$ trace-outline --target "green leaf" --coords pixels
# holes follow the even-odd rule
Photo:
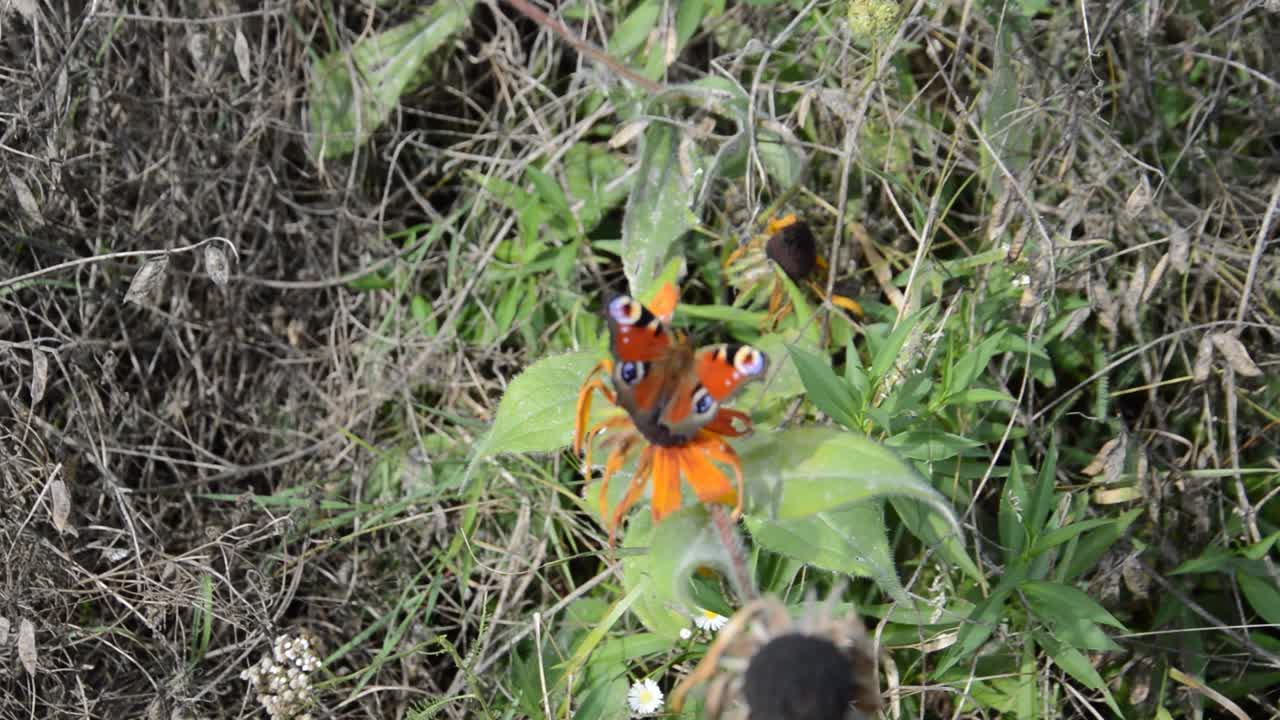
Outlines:
[[[949,394],[958,393],[968,389],[998,351],[999,346],[1005,334],[1005,330],[999,330],[988,337],[977,346],[966,352],[957,362],[948,377],[947,388]]]
[[[1114,523],[1088,533],[1080,538],[1067,561],[1059,565],[1058,580],[1064,582],[1069,581],[1095,566],[1098,560],[1125,532],[1129,526],[1142,512],[1142,508],[1136,508],[1122,514]]]
[[[838,377],[824,358],[794,345],[787,345],[786,349],[796,368],[805,387],[808,398],[818,409],[847,428],[856,429],[855,409],[862,404],[854,395],[851,388]]]
[[[1237,573],[1236,577],[1243,593],[1251,606],[1265,621],[1274,625],[1280,625],[1280,590],[1267,578],[1256,576],[1243,571]]]
[[[598,353],[579,352],[552,356],[536,362],[511,381],[501,401],[492,427],[489,433],[476,449],[475,460],[497,453],[550,452],[568,445],[572,439],[575,399],[588,374],[599,359]]]
[[[428,55],[448,42],[452,36],[464,27],[475,4],[474,0],[440,0],[410,21],[362,39],[347,49],[333,52],[318,61],[311,74],[311,86],[308,93],[311,134],[309,138],[310,153],[314,159],[329,159],[347,156],[384,124],[404,93],[415,88],[428,78],[422,67]]]
[[[930,512],[919,502],[893,496],[890,501],[899,517],[911,532],[927,544],[938,549],[942,557],[954,564],[985,588],[986,580],[974,561],[969,557],[965,548],[963,535],[956,532],[943,516]]]
[[[1097,528],[1115,523],[1117,518],[1095,518],[1070,524],[1064,527],[1055,529],[1038,537],[1028,553],[1028,557],[1034,557],[1083,533]]]
[[[752,539],[764,548],[824,569],[856,576],[870,577],[895,601],[909,606],[913,603],[902,586],[896,571],[884,524],[881,503],[862,504],[840,510],[819,513],[814,516],[777,521],[751,516],[746,517]]]
[[[957,435],[938,431],[912,430],[885,438],[885,445],[911,459],[936,462],[960,455],[967,450],[980,447],[983,443]]]
[[[552,211],[569,227],[576,225],[576,219],[571,211],[563,190],[554,178],[536,167],[528,166],[525,170],[525,178],[531,182],[537,195],[544,205]]]
[[[1027,580],[1020,585],[1020,589],[1034,613],[1053,626],[1055,636],[1079,648],[1103,651],[1112,651],[1120,649],[1097,625],[1105,624],[1127,632],[1125,626],[1104,608],[1085,593],[1073,586],[1061,583]]]
[[[690,597],[689,578],[699,564],[724,566],[723,549],[715,539],[708,522],[709,516],[704,508],[695,505],[682,508],[670,514],[655,529],[649,513],[637,513],[631,519],[624,536],[622,562],[624,588],[641,590],[632,607],[633,612],[646,628],[658,636],[673,640],[679,637],[680,630],[689,628],[694,604]],[[681,607],[686,608],[686,614],[676,611]]]
[[[680,134],[676,128],[666,123],[653,122],[646,132],[640,168],[628,200],[622,231],[622,254],[624,269],[633,295],[644,296],[652,288],[658,274],[666,263],[672,245],[694,225],[695,219],[689,205],[702,176],[700,157],[691,157],[687,176],[680,160]]]
[[[794,428],[777,432],[760,432],[739,446],[747,487],[748,513],[773,519],[802,518],[877,498],[897,496],[917,500],[944,518],[957,535],[961,529],[950,504],[909,465],[887,448],[862,436],[829,428]]]
[[[805,159],[795,148],[796,142],[794,138],[784,138],[773,132],[761,130],[757,135],[756,148],[766,171],[781,188],[789,188],[801,182],[805,169]]]
[[[943,405],[971,405],[983,402],[1016,402],[1016,399],[1007,393],[993,389],[985,388],[972,388],[948,395]]]
[[[1026,489],[1022,479],[1022,465],[1015,454],[1012,460],[1009,476],[1002,489],[1000,506],[998,512],[998,528],[1006,562],[1011,562],[1020,555],[1026,544],[1027,538],[1022,513],[1028,502]]]
[[[566,153],[563,163],[565,180],[570,194],[579,204],[577,216],[584,232],[590,232],[599,224],[606,212],[619,205],[626,196],[631,184],[630,176],[623,180],[627,167],[620,157],[602,145],[584,142],[575,145]]]
[[[1085,655],[1075,648],[1044,632],[1038,630],[1033,632],[1034,639],[1053,659],[1055,663],[1071,676],[1091,689],[1102,692],[1109,707],[1118,717],[1124,717],[1105,682]]]
[[[1049,514],[1053,507],[1058,454],[1056,434],[1051,434],[1050,443],[1037,476],[1036,483],[1029,505],[1025,508],[1026,526],[1035,538],[1044,530]]]
[[[899,359],[899,354],[908,337],[925,314],[918,312],[903,319],[878,349],[875,356],[868,374],[874,382],[879,383]]]
[[[618,58],[623,58],[643,46],[656,25],[661,5],[657,0],[643,0],[616,28],[613,34],[608,40],[607,47],[610,54]]]
[[[962,660],[968,660],[987,640],[1004,614],[1004,605],[1022,569],[1018,567],[1014,573],[1007,573],[988,597],[980,602],[966,620],[960,624],[955,643],[945,654],[942,661],[932,674],[935,679],[941,678],[949,669]]]

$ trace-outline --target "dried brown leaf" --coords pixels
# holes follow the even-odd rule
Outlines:
[[[1088,306],[1079,308],[1072,312],[1059,338],[1065,340],[1075,333],[1081,327],[1091,314],[1092,310]]]
[[[989,244],[994,244],[1004,232],[1009,221],[1008,206],[1013,194],[1011,187],[1005,186],[990,210],[986,238]],[[1017,253],[1010,251],[1006,256],[1006,261],[1016,260]]]
[[[641,134],[646,128],[648,124],[648,120],[638,120],[625,124],[608,142],[609,148],[616,149],[622,147],[628,144]]]
[[[1086,476],[1093,477],[1103,472],[1109,462],[1109,458],[1113,455],[1120,446],[1122,441],[1122,437],[1116,437],[1106,442],[1087,466],[1081,472]]]
[[[1125,205],[1125,211],[1127,216],[1132,219],[1137,217],[1150,205],[1152,197],[1152,192],[1149,181],[1146,176],[1143,176],[1140,181],[1133,189],[1129,195]]]
[[[1126,588],[1138,598],[1143,599],[1148,596],[1151,582],[1150,577],[1140,566],[1135,555],[1126,559],[1121,564],[1121,573]]]
[[[1170,248],[1169,252],[1170,262],[1179,273],[1186,273],[1189,268],[1189,251],[1190,245],[1189,236],[1185,228],[1176,227],[1169,237]]]
[[[1092,308],[1097,315],[1099,325],[1113,334],[1118,328],[1117,321],[1117,309],[1116,304],[1103,280],[1095,280],[1090,277],[1087,281],[1087,294]]]
[[[226,254],[222,247],[215,242],[204,245],[203,252],[206,271],[213,283],[219,287],[226,287],[229,279],[229,266]]]
[[[157,288],[162,284],[168,264],[168,259],[167,255],[146,262],[137,272],[131,281],[130,285],[124,299],[126,303],[140,303]]]
[[[33,364],[33,370],[30,389],[32,405],[38,404],[44,396],[47,386],[49,367],[48,355],[43,350],[35,348],[32,356]]]
[[[1121,317],[1131,329],[1139,330],[1139,321],[1138,317],[1142,294],[1146,284],[1147,271],[1144,261],[1139,260],[1131,276],[1123,295]]]
[[[1163,276],[1167,270],[1170,264],[1170,253],[1166,252],[1157,263],[1146,282],[1146,285],[1141,296],[1141,301],[1144,305],[1149,301]]]
[[[52,522],[56,530],[60,533],[66,532],[68,528],[68,521],[71,507],[69,494],[65,483],[60,479],[55,479],[50,483],[51,515]]]
[[[1227,333],[1213,333],[1210,337],[1214,345],[1235,372],[1246,377],[1257,377],[1263,374],[1252,359],[1242,342],[1234,336]]]
[[[15,174],[10,174],[10,181],[19,205],[34,224],[44,224],[44,218],[38,201],[26,181]]]
[[[246,84],[252,84],[252,69],[250,51],[248,41],[241,28],[237,27],[234,42],[234,52],[236,59],[239,72]]]
[[[1198,383],[1204,383],[1209,377],[1212,365],[1213,349],[1213,343],[1209,334],[1202,336],[1198,344],[1196,356],[1193,368],[1193,380]]]
[[[1118,443],[1106,457],[1103,472],[1103,478],[1106,483],[1111,484],[1118,482],[1120,480],[1123,473],[1127,452],[1127,436],[1121,435],[1118,439]]]
[[[35,633],[34,626],[29,619],[24,618],[19,622],[18,643],[18,656],[29,675],[34,675],[37,667],[38,655],[35,640]]]

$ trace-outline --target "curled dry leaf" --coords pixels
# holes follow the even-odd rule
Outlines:
[[[1116,304],[1105,285],[1105,279],[1094,279],[1090,276],[1087,280],[1087,295],[1092,309],[1096,312],[1099,325],[1104,329],[1113,333],[1118,329],[1117,320],[1117,309]]]
[[[1122,465],[1124,452],[1123,444],[1123,437],[1116,437],[1106,442],[1087,466],[1080,472],[1090,478],[1098,475],[1108,468],[1113,456],[1119,454]]]
[[[1147,274],[1145,262],[1139,259],[1123,294],[1121,316],[1127,325],[1134,330],[1140,330],[1138,318],[1142,294],[1145,287]]]
[[[1126,558],[1121,564],[1122,578],[1126,587],[1138,598],[1146,598],[1149,593],[1151,579],[1140,566],[1136,555]]]
[[[1189,249],[1190,245],[1188,233],[1185,228],[1176,227],[1169,237],[1170,248],[1169,255],[1171,264],[1179,273],[1186,273],[1189,268]]]
[[[146,262],[138,271],[133,278],[124,299],[126,303],[140,303],[162,283],[168,263],[167,255]]]
[[[247,39],[241,28],[237,27],[234,42],[234,52],[236,59],[239,72],[243,80],[248,84],[252,82],[250,49]]]
[[[37,667],[38,655],[35,642],[34,626],[29,619],[24,618],[19,622],[18,643],[18,654],[23,666],[30,675],[34,675]]]
[[[46,391],[49,367],[48,356],[43,350],[36,348],[33,352],[33,371],[31,383],[31,401],[33,405],[38,404],[43,397]]]
[[[1149,181],[1146,176],[1142,176],[1141,180],[1134,188],[1126,201],[1125,208],[1126,215],[1130,218],[1135,218],[1139,215],[1150,205],[1152,197],[1152,192]]]
[[[1170,253],[1166,252],[1157,263],[1147,280],[1141,296],[1141,302],[1145,304],[1149,301],[1163,276],[1168,268],[1170,261]]]
[[[1087,306],[1076,309],[1072,312],[1059,338],[1065,340],[1075,333],[1084,323],[1092,313],[1091,309]]]
[[[40,205],[26,181],[14,174],[10,176],[10,181],[19,204],[32,222],[39,225],[44,223]]]
[[[990,211],[989,215],[986,238],[989,243],[994,244],[999,237],[1003,235],[1009,221],[1008,206],[1013,193],[1011,188],[1006,185],[998,196]],[[1017,260],[1012,251],[1005,256],[1007,261]]]
[[[1198,343],[1196,357],[1194,363],[1192,376],[1195,382],[1202,383],[1206,381],[1209,377],[1212,365],[1213,343],[1210,334],[1203,335]]]
[[[1262,375],[1261,371],[1252,359],[1241,341],[1234,336],[1227,333],[1213,333],[1210,337],[1213,344],[1222,355],[1232,369],[1239,374],[1246,377],[1256,377]]]
[[[219,287],[226,287],[229,277],[229,266],[226,254],[222,247],[217,242],[206,244],[203,249],[205,268],[212,282]]]
[[[51,509],[51,517],[54,527],[60,533],[67,532],[70,509],[70,497],[65,483],[60,479],[54,479],[50,485]]]
[[[648,124],[648,120],[637,120],[625,124],[608,142],[609,148],[614,149],[622,147],[630,143],[644,131]]]

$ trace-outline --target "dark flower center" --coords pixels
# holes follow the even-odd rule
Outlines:
[[[842,720],[855,697],[855,680],[850,659],[833,643],[823,638],[799,634],[787,634],[775,638],[759,650],[749,663],[744,680],[744,690],[752,720]]]
[[[766,255],[780,266],[794,283],[799,284],[809,276],[815,268],[817,257],[815,239],[809,227],[804,222],[795,222],[775,232],[769,239],[766,246]]]

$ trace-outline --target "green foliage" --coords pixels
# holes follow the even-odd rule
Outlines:
[[[364,142],[385,123],[403,95],[429,79],[430,75],[424,65],[430,55],[464,27],[475,4],[473,0],[439,0],[410,21],[364,38],[348,48],[336,50],[317,61],[311,75],[312,85],[309,92],[311,134],[309,146],[312,156],[318,160],[344,157]]]

